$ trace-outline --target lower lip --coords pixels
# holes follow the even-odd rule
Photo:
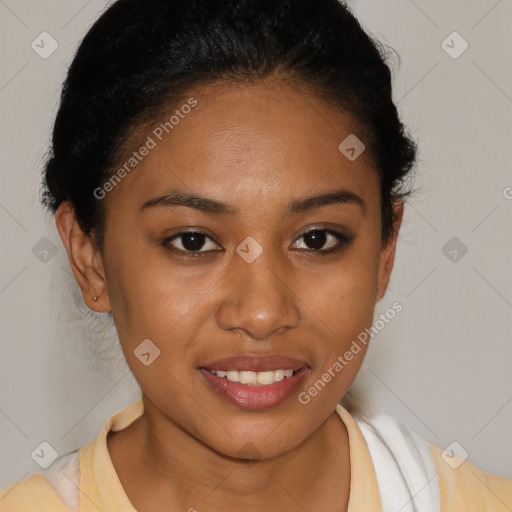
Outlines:
[[[201,367],[200,372],[208,382],[214,390],[232,404],[244,409],[259,410],[277,406],[293,394],[306,374],[307,368],[301,368],[291,377],[286,378],[281,381],[269,385],[259,386],[242,384],[238,382],[233,382],[224,377],[220,377]]]

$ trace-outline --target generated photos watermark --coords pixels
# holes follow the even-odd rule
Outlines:
[[[161,123],[157,126],[147,138],[143,145],[136,151],[134,151],[130,157],[102,186],[94,189],[93,194],[97,200],[101,200],[105,198],[107,193],[113,190],[117,184],[133,170],[158,144],[168,134],[185,118],[198,103],[196,99],[191,98],[178,109],[176,109],[174,113],[168,120]]]
[[[332,379],[344,369],[362,349],[362,345],[366,346],[369,340],[378,334],[389,322],[395,318],[398,313],[402,311],[403,306],[400,302],[396,301],[383,313],[379,317],[370,328],[366,328],[357,336],[357,340],[353,340],[349,349],[345,351],[343,355],[338,355],[336,359],[333,363],[312,386],[298,395],[298,400],[301,404],[306,405],[310,402],[312,398],[318,395]]]

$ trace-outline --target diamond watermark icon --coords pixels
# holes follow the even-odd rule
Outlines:
[[[452,237],[441,249],[442,253],[451,261],[454,263],[458,263],[465,255],[468,251],[468,247],[457,237]]]
[[[160,355],[160,349],[149,339],[145,339],[138,345],[134,351],[135,356],[146,366],[151,365]]]
[[[31,42],[31,47],[41,58],[46,59],[50,57],[58,48],[58,42],[47,32],[42,32]]]
[[[457,441],[453,441],[445,448],[441,454],[442,459],[451,467],[454,469],[456,469],[462,465],[467,459],[469,454]]]
[[[32,248],[32,253],[43,263],[47,263],[51,259],[57,254],[58,250],[57,246],[46,237],[42,237]]]
[[[43,441],[35,448],[31,454],[32,459],[42,468],[45,469],[49,467],[58,457],[58,453],[49,442]]]
[[[251,442],[247,442],[237,453],[237,458],[244,459],[250,459],[254,460],[257,459],[261,459],[263,455],[259,449]]]
[[[365,150],[365,145],[355,134],[351,134],[342,141],[338,147],[339,151],[350,161],[355,161]]]
[[[469,46],[468,42],[464,39],[460,33],[455,31],[450,34],[443,40],[441,44],[441,48],[453,59],[457,59],[466,51]]]
[[[257,259],[262,253],[263,249],[259,243],[252,237],[248,237],[241,243],[237,246],[236,251],[247,263],[251,263]]]

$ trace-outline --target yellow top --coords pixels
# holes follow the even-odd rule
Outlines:
[[[143,400],[138,400],[111,415],[104,424],[96,438],[78,450],[81,479],[80,484],[80,512],[136,512],[125,493],[110,458],[106,442],[107,433],[111,430],[123,430],[143,413]],[[429,446],[439,473],[441,493],[441,511],[446,512],[510,512],[512,508],[512,482],[501,477],[483,472],[467,461],[454,470],[441,459],[441,449],[435,446]],[[348,512],[382,512],[382,507],[377,480],[369,450],[362,434],[353,417],[341,405],[336,410],[348,430],[351,465],[351,480]],[[41,472],[36,472],[0,491],[0,511],[5,512],[70,512],[46,478]]]

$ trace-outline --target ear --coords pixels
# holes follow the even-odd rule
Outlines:
[[[398,233],[402,222],[404,209],[402,200],[398,200],[393,203],[393,213],[392,234],[387,242],[383,243],[381,247],[378,274],[377,290],[375,304],[381,300],[387,289],[394,263]]]
[[[111,308],[106,283],[103,261],[101,254],[97,247],[93,237],[85,233],[77,221],[73,206],[68,200],[61,204],[57,210],[55,219],[58,231],[67,252],[73,273],[81,290],[85,302],[90,309],[97,312],[109,312]]]

